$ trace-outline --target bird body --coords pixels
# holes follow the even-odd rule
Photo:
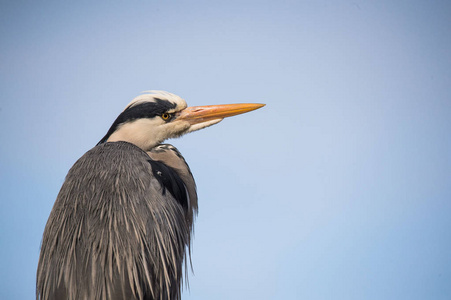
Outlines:
[[[42,246],[41,266],[38,285],[42,287],[42,295],[51,295],[49,299],[151,299],[155,295],[160,295],[162,299],[179,299],[179,286],[182,279],[182,263],[185,253],[185,246],[189,245],[193,215],[197,210],[197,198],[195,190],[191,192],[191,197],[186,196],[183,182],[176,169],[169,167],[165,168],[153,163],[148,163],[151,159],[148,154],[138,147],[127,142],[112,142],[98,145],[79,159],[70,170],[62,187],[47,224]],[[74,239],[63,248],[58,242],[67,240],[68,235]],[[183,167],[188,168],[182,157],[174,155]],[[167,178],[175,178],[179,184],[169,184]],[[171,155],[172,150],[165,150],[166,155]],[[51,273],[54,279],[42,275]],[[189,179],[194,182],[193,176],[188,175]],[[59,283],[55,290],[54,281]]]
[[[184,158],[174,146],[160,143],[165,139],[174,137],[218,123],[222,118],[237,113],[229,111],[218,116],[216,109],[211,107],[187,108],[183,99],[166,92],[151,92],[133,100],[119,116],[99,144],[82,156],[69,171],[55,202],[44,232],[37,272],[37,299],[180,299],[183,276],[183,262],[187,263],[194,218],[197,212],[197,197],[195,181]]]

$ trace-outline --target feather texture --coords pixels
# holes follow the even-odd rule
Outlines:
[[[165,145],[158,146],[148,153],[134,145],[126,142],[102,143],[89,151],[76,162],[69,172],[56,200],[45,229],[37,274],[37,299],[180,299],[183,278],[182,273],[183,260],[187,261],[193,224],[193,217],[197,212],[197,198],[194,180],[188,166],[182,156],[173,146]],[[178,176],[185,187],[187,201],[185,207],[164,182],[155,177],[150,159],[166,164],[167,172],[173,172],[172,176]]]

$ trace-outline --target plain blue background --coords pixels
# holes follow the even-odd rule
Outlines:
[[[194,274],[190,274],[190,290],[185,290],[183,299],[451,299],[451,4],[447,1],[237,1],[72,1],[2,1],[0,9],[0,86],[1,92],[0,115],[0,186],[1,200],[0,223],[0,299],[33,299],[35,275],[43,229],[64,177],[74,162],[101,139],[126,104],[143,90],[166,89],[185,98],[190,106],[254,101],[268,104],[261,110],[228,119],[212,127],[169,142],[179,148],[190,165],[197,181],[200,205],[193,246]]]

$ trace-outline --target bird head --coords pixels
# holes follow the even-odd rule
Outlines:
[[[178,137],[187,133],[202,129],[218,123],[226,117],[232,116],[248,112],[264,106],[264,104],[248,104],[250,103],[238,104],[214,105],[187,107],[186,101],[176,95],[162,91],[150,91],[137,97],[131,101],[117,118],[105,136],[99,143],[121,141],[126,141],[134,144],[146,151],[161,143],[168,138]]]

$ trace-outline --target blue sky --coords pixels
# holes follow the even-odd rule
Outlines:
[[[29,299],[34,297],[35,274],[41,238],[48,215],[66,174],[75,161],[97,143],[126,104],[143,90],[160,89],[178,94],[191,105],[249,102],[267,103],[263,109],[226,120],[212,127],[169,142],[179,148],[192,168],[197,183],[200,205],[193,246],[194,273],[190,277],[190,290],[185,290],[183,299],[451,299],[451,5],[445,1],[153,1],[66,2],[3,1],[0,10],[0,85],[1,89],[0,116],[0,184],[1,198],[0,221],[0,299]]]

